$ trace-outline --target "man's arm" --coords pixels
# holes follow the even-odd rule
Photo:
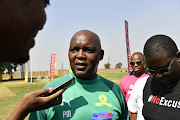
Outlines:
[[[132,113],[131,111],[131,120],[137,120],[137,113]]]
[[[62,101],[62,94],[65,90],[67,88],[64,88],[53,94],[49,96],[42,96],[52,92],[53,90],[53,88],[44,88],[46,89],[37,90],[29,93],[24,96],[24,97],[17,106],[13,112],[9,117],[8,120],[22,120],[31,112],[39,110],[46,109],[50,107],[54,106],[61,103]]]
[[[142,99],[143,95],[142,96],[143,92],[143,89],[148,77],[147,75],[146,77],[140,78],[135,84],[133,89],[131,93],[131,95],[129,99],[127,105],[128,103],[128,108],[131,113],[132,113],[131,120],[136,120],[138,116],[138,120],[139,119],[145,120],[144,119],[142,115],[142,111],[143,103]]]

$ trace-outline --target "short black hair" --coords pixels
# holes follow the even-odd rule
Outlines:
[[[174,57],[178,51],[177,45],[175,43],[169,36],[163,35],[157,35],[153,36],[147,40],[144,46],[144,50],[143,50],[145,57],[151,57],[156,55],[162,50],[166,52],[169,57]]]

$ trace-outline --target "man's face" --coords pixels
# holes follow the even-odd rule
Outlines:
[[[99,61],[102,59],[103,55],[103,51],[100,50],[99,44],[97,44],[97,41],[90,35],[83,34],[81,35],[76,36],[78,37],[73,37],[70,44],[69,53],[69,59],[71,67],[72,70],[77,77],[83,79],[92,79],[96,78],[96,74]]]
[[[0,50],[1,52],[0,57],[0,61],[11,61],[15,62],[22,63],[26,62],[29,58],[29,50],[34,46],[35,42],[34,38],[38,32],[38,31],[42,29],[45,23],[46,19],[46,17],[44,9],[46,7],[46,3],[45,0],[13,0],[9,1],[5,0],[1,0],[0,3],[0,9],[1,7],[0,14],[0,18],[1,16],[0,23],[0,39],[1,45]]]
[[[180,78],[180,60],[179,62],[178,57],[173,57],[173,58],[168,56],[164,51],[160,51],[158,55],[151,57],[147,57],[146,60],[146,64],[149,69],[149,70],[154,71],[154,76],[160,80],[160,82],[164,83],[165,84],[171,84],[175,82],[173,81],[178,81]]]
[[[131,65],[131,66],[133,70],[135,76],[141,76],[144,72],[144,66],[145,68],[143,56],[139,54],[134,54],[131,58],[131,63],[130,61]]]

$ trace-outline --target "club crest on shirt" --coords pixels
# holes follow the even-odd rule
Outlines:
[[[105,105],[109,107],[113,106],[111,105],[113,104],[107,103],[107,98],[104,94],[100,94],[99,97],[99,101],[101,102],[96,103],[95,106],[101,106]]]

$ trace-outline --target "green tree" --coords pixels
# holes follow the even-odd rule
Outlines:
[[[17,68],[18,64],[17,63],[9,62],[11,63],[7,62],[5,63],[1,63],[0,66],[0,80],[2,80],[2,74],[6,73],[9,74],[11,80],[12,78],[13,80],[13,75],[12,74],[17,71]]]
[[[115,67],[116,68],[121,68],[122,64],[121,62],[118,62]]]
[[[110,63],[109,62],[105,64],[104,63],[105,69],[109,69],[110,67]]]

